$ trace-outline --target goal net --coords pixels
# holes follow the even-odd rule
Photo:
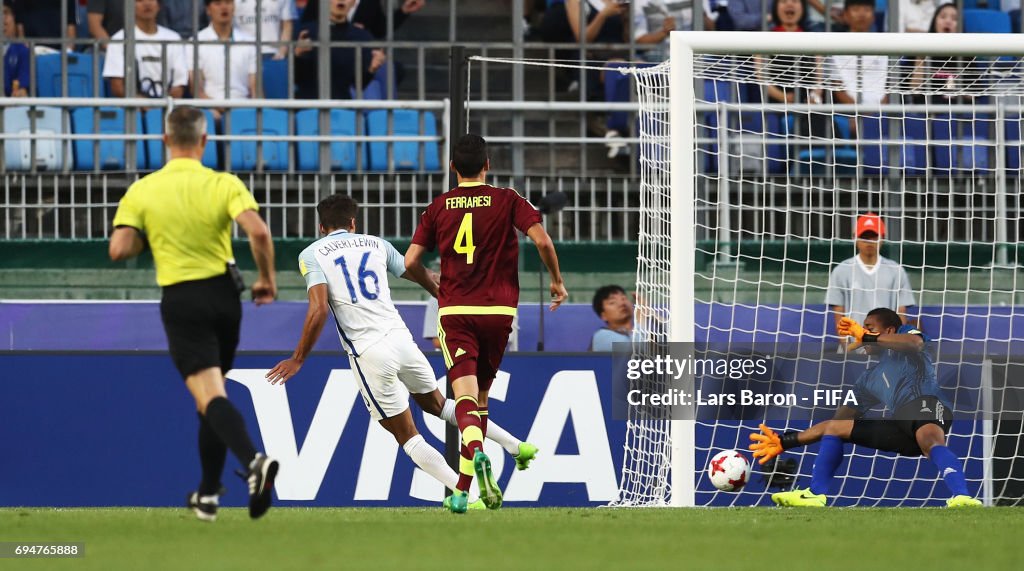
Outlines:
[[[878,284],[879,299],[896,298],[929,337],[939,383],[955,409],[947,445],[963,459],[970,492],[988,504],[1016,504],[1024,495],[1024,466],[1021,419],[1024,401],[1024,309],[1019,290],[1022,96],[1024,92],[1024,50],[1013,54],[997,36],[928,34],[870,35],[696,32],[673,33],[670,63],[633,70],[638,90],[642,209],[637,286],[637,353],[671,341],[693,341],[739,348],[755,343],[773,346],[772,367],[761,380],[774,392],[808,396],[815,390],[847,389],[870,362],[866,355],[841,350],[832,307],[826,304],[831,271],[857,254],[854,236],[858,217],[877,213],[885,227],[880,254],[906,270],[902,293]],[[773,466],[755,467],[752,480],[738,493],[718,492],[705,476],[708,459],[720,450],[745,450],[761,422],[778,431],[801,430],[832,415],[838,403],[801,400],[796,404],[737,407],[696,407],[696,420],[673,420],[662,410],[630,407],[618,505],[769,505],[771,492],[808,484],[818,445],[786,451]],[[830,506],[939,506],[950,495],[929,460],[847,445],[830,494]],[[698,377],[696,389],[730,390],[727,381]]]

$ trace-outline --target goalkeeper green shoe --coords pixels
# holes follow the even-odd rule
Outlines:
[[[467,510],[471,511],[476,510],[486,510],[486,507],[480,499],[473,502],[469,502],[467,505]],[[451,498],[454,496],[447,496],[443,501],[442,508],[451,510]]]
[[[772,501],[779,506],[800,507],[826,507],[827,497],[823,494],[813,494],[808,487],[807,489],[800,489],[784,492],[777,492],[771,496]]]
[[[957,495],[947,500],[946,504],[948,508],[965,508],[982,507],[983,505],[981,501],[966,495]]]
[[[538,448],[530,443],[524,442],[519,443],[519,453],[514,456],[517,470],[526,470],[529,466],[530,462],[535,458],[538,452]]]
[[[468,507],[468,492],[460,491],[455,492],[444,500],[444,504],[452,513],[461,514],[466,512]]]
[[[486,507],[493,510],[499,509],[502,504],[502,493],[492,473],[491,464],[488,456],[480,450],[476,450],[473,460],[474,468],[480,492],[480,497]]]

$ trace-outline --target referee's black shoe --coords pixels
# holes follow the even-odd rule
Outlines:
[[[271,505],[273,484],[279,468],[279,462],[258,452],[256,456],[250,464],[247,480],[249,487],[250,496],[249,509],[251,518],[256,519],[264,515]]]
[[[187,497],[186,502],[186,506],[191,509],[197,518],[202,521],[213,522],[216,520],[220,494],[207,496],[201,496],[198,491],[193,491]]]

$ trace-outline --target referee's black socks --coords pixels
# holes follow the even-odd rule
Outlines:
[[[198,444],[202,470],[202,479],[198,491],[201,496],[217,495],[221,485],[221,478],[226,460],[227,448],[206,418],[202,414],[198,414],[199,421]]]
[[[223,443],[227,446],[247,470],[255,455],[256,451],[247,432],[244,420],[239,412],[227,398],[221,397],[216,397],[207,404],[205,416],[207,422]]]

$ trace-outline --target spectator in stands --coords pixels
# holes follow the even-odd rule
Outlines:
[[[832,93],[833,101],[840,104],[862,104],[869,107],[885,103],[887,99],[888,56],[836,55],[828,58],[828,72],[832,79],[832,83],[839,85],[843,88]],[[873,31],[875,20],[875,0],[845,0],[844,5],[843,18],[851,33],[864,33]],[[850,135],[855,137],[857,128],[856,121],[850,121]]]
[[[626,40],[624,19],[629,15],[629,6],[614,0],[552,0],[545,14],[542,33],[545,41],[553,43],[578,43],[581,39],[581,27],[585,43],[620,43]],[[581,2],[586,26],[581,26],[580,18]]]
[[[593,298],[592,306],[595,314],[607,324],[593,334],[590,347],[591,351],[611,352],[615,343],[628,342],[632,340],[634,325],[634,308],[632,300],[628,297],[624,289],[617,285],[606,285],[597,289]]]
[[[211,24],[196,35],[196,41],[217,43],[198,44],[198,58],[194,52],[194,44],[186,47],[186,60],[189,71],[191,91],[199,99],[241,99],[258,97],[256,90],[256,66],[257,52],[251,36],[234,27],[234,0],[205,0],[207,15]],[[229,76],[225,77],[225,60],[227,56],[230,65]],[[213,109],[214,116],[219,120],[223,109]],[[198,70],[192,69],[198,59]]]
[[[952,57],[915,58],[909,84],[916,91],[931,94],[929,95],[917,94],[913,97],[914,103],[922,104],[928,102],[943,104],[969,102],[970,96],[954,94],[962,88],[960,78],[968,64],[963,58]],[[959,33],[959,13],[955,3],[950,2],[942,5],[936,9],[928,28],[928,33]]]
[[[207,25],[205,13],[200,13],[198,20],[194,25],[193,20],[196,9],[196,0],[161,0],[161,8],[158,18],[158,24],[179,33],[182,38],[189,38],[193,36],[201,29]]]
[[[29,97],[30,75],[30,53],[28,47],[24,44],[12,41],[17,37],[17,28],[15,16],[12,6],[12,0],[4,0],[3,9],[3,30],[5,39],[4,50],[4,94],[9,97]]]
[[[355,0],[349,19],[350,23],[369,32],[374,39],[385,39],[387,32],[387,16],[382,6],[382,0]],[[393,13],[392,20],[395,31],[407,20],[409,16],[423,8],[427,0],[396,0],[397,7]],[[300,24],[308,28],[308,23],[317,21],[319,12],[319,0],[308,0],[300,18]]]
[[[711,0],[710,10],[706,10],[710,21],[706,28],[710,30],[731,31],[760,31],[764,29],[767,12],[764,0]]]
[[[898,17],[899,21],[898,27],[901,32],[907,32],[916,33],[927,32],[930,23],[936,11],[936,0],[900,0]]]
[[[263,57],[270,57],[274,59],[283,59],[287,57],[288,46],[284,45],[276,46],[276,42],[292,40],[294,22],[297,18],[297,12],[294,0],[262,0],[260,7],[263,13],[257,18],[256,10],[257,6],[254,0],[242,2],[240,7],[236,10],[235,21],[236,28],[242,30],[251,36],[256,37],[256,20],[260,21],[260,35],[259,39],[262,43],[261,50]]]
[[[62,38],[72,40],[76,38],[77,11],[75,2],[69,0],[66,5],[66,28],[61,28],[62,10],[62,0],[14,0],[13,8],[19,36],[28,39],[39,38],[57,40]],[[54,51],[62,49],[62,44],[58,41],[35,44],[36,48],[41,47]],[[73,44],[67,44],[64,49],[73,50]]]
[[[123,30],[125,25],[124,0],[87,0],[87,20],[89,33],[92,38],[99,40],[99,50],[105,51],[112,35],[118,31]]]
[[[357,72],[361,73],[361,81],[365,96],[368,91],[384,94],[387,81],[388,68],[384,50],[366,48],[359,50],[361,57],[357,63],[357,50],[352,47],[335,46],[330,49],[331,82],[331,99],[349,99],[356,98]],[[316,21],[303,18],[298,37],[300,41],[295,50],[296,59],[295,72],[298,98],[314,99],[319,97],[318,60],[318,50],[312,43],[317,39],[319,26]],[[348,19],[356,0],[331,0],[330,13],[330,42],[371,42],[375,39],[369,32],[352,24]],[[315,0],[311,0],[306,9],[308,11]]]
[[[819,89],[795,88],[791,86],[800,82],[820,81],[821,61],[818,56],[797,56],[779,55],[771,57],[771,75],[780,85],[769,85],[767,89],[768,98],[772,101],[780,103],[821,103],[824,93]],[[772,0],[771,17],[772,32],[807,32],[808,4],[807,0]]]
[[[672,30],[693,30],[693,2],[673,2],[666,0],[635,0],[633,7],[632,34],[634,41],[638,44],[650,45],[652,48],[641,53],[641,57],[647,62],[658,63],[668,60],[668,37]],[[714,24],[710,17],[710,0],[703,0],[704,29],[712,29]]]
[[[171,41],[180,42],[181,38],[177,32],[158,25],[157,18],[160,8],[159,0],[135,0],[135,45],[136,71],[138,79],[137,94],[141,97],[161,98],[167,95],[176,98],[181,98],[188,83],[188,69],[183,45],[176,43],[161,44],[148,42]],[[124,77],[125,70],[124,59],[125,53],[124,44],[125,32],[122,28],[111,37],[103,70],[103,77],[109,79],[111,96],[124,97],[126,93]]]
[[[826,305],[831,306],[836,327],[844,315],[862,323],[868,312],[877,307],[884,307],[897,311],[906,324],[909,307],[915,306],[915,299],[910,287],[910,280],[905,270],[896,262],[881,256],[880,251],[885,233],[885,224],[878,214],[867,213],[857,218],[855,231],[857,255],[838,264],[832,271],[829,278],[825,301]],[[840,344],[845,347],[847,339],[841,337]]]

